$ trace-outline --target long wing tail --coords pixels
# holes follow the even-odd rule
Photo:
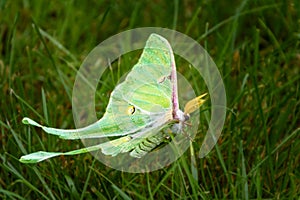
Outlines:
[[[158,145],[164,140],[164,136],[161,132],[156,135],[148,138],[133,138],[130,136],[126,136],[100,144],[67,152],[50,152],[40,151],[25,155],[20,158],[20,162],[25,163],[37,163],[53,157],[64,155],[75,155],[93,151],[100,150],[101,148],[102,153],[106,155],[116,156],[120,153],[124,153],[129,152],[132,157],[140,158],[156,147]]]
[[[67,152],[50,152],[40,151],[29,154],[26,155],[21,157],[19,160],[23,163],[35,163],[40,162],[47,159],[58,156],[65,155],[75,155],[84,153],[94,151],[101,149],[101,145],[103,144],[97,144],[99,145],[92,146],[71,151]]]
[[[102,118],[96,122],[92,124],[82,128],[76,129],[61,129],[49,127],[44,126],[29,118],[25,117],[22,121],[23,124],[27,124],[42,128],[46,133],[58,136],[62,139],[66,139],[71,140],[75,139],[96,138],[100,138],[114,136],[121,136],[130,134],[132,132],[136,131],[135,129],[129,130],[131,131],[121,129],[118,125],[114,123],[110,123],[108,119],[106,118]]]

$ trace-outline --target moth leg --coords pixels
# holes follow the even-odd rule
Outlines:
[[[184,123],[184,125],[190,126],[188,127],[192,127],[192,124],[188,122],[184,121],[186,122],[182,122]]]
[[[183,130],[183,135],[192,142],[194,142],[194,139],[189,135],[191,134],[186,133],[188,132],[183,129],[182,132]]]

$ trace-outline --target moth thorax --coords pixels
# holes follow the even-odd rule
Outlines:
[[[177,110],[176,113],[176,118],[181,122],[183,122],[187,120],[186,118],[186,114],[180,110]],[[188,118],[189,120],[189,115]]]

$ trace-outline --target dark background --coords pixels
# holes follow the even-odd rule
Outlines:
[[[179,198],[183,199],[222,198],[228,199],[269,198],[280,199],[300,196],[300,177],[299,164],[300,160],[299,113],[299,78],[300,54],[299,50],[300,32],[300,1],[255,0],[251,1],[178,1],[71,1],[9,1],[1,0],[0,5],[0,127],[1,135],[0,190],[0,199],[162,199]],[[25,115],[53,127],[66,128],[74,128],[71,100],[72,88],[77,70],[85,57],[99,43],[112,35],[134,28],[152,26],[173,29],[186,34],[199,42],[208,52],[216,63],[223,77],[227,94],[227,116],[222,135],[214,149],[203,159],[196,158],[196,165],[191,163],[191,157],[189,150],[177,161],[164,169],[144,174],[132,174],[120,172],[105,166],[89,154],[67,157],[59,157],[37,164],[22,164],[17,159],[24,154],[40,150],[57,151],[65,151],[82,147],[81,141],[66,141],[46,134],[41,130],[24,125],[20,122]],[[107,102],[112,88],[104,89],[103,102]],[[99,105],[100,112],[105,110],[104,103]],[[200,149],[195,141],[195,152]]]

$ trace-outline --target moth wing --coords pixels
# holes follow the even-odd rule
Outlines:
[[[57,135],[61,138],[66,139],[73,139],[96,138],[115,136],[122,136],[138,132],[142,129],[152,126],[157,122],[157,119],[161,119],[166,123],[173,119],[172,113],[174,93],[177,98],[177,87],[175,92],[173,86],[177,84],[175,64],[173,52],[170,45],[166,39],[156,34],[151,34],[148,40],[141,56],[137,64],[132,69],[124,81],[116,87],[112,93],[105,113],[102,118],[93,124],[83,128],[69,130],[52,128],[43,126],[28,118],[23,118],[23,123],[40,127],[46,132],[50,134]]]

